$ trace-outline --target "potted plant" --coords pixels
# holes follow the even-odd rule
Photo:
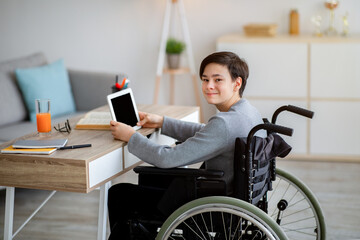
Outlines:
[[[168,63],[168,67],[171,69],[174,69],[179,68],[180,62],[180,54],[184,51],[185,47],[185,43],[174,38],[170,38],[167,40],[166,49]]]

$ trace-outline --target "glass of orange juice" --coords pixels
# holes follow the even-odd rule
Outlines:
[[[50,104],[50,100],[48,99],[36,99],[35,102],[36,115],[37,129],[39,135],[49,135],[51,132],[51,123]]]

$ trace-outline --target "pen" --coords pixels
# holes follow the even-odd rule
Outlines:
[[[82,148],[87,147],[91,147],[91,144],[84,144],[80,145],[76,145],[61,147],[57,149],[59,150],[71,149]]]

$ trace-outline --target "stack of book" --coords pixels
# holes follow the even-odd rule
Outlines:
[[[80,119],[75,128],[77,129],[96,130],[109,130],[110,128],[110,121],[112,120],[110,112],[102,112],[92,111],[87,113],[84,117]]]
[[[46,140],[19,140],[17,141],[12,145],[8,147],[1,150],[1,153],[16,153],[35,154],[50,154],[54,152],[57,148],[64,147],[67,142],[67,139],[48,139]]]

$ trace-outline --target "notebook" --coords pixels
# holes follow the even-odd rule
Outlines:
[[[56,148],[40,148],[35,149],[33,148],[29,149],[19,148],[13,148],[13,146],[10,146],[6,148],[1,150],[1,153],[16,153],[33,154],[47,154],[47,155],[52,153],[57,150],[56,149]]]
[[[20,140],[16,141],[13,145],[13,148],[28,148],[32,149],[41,148],[57,148],[65,146],[66,142],[67,144],[68,139],[47,139],[45,140]]]

